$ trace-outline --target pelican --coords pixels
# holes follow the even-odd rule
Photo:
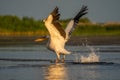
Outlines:
[[[87,14],[87,6],[84,6],[84,4],[76,16],[70,20],[66,28],[65,29],[65,30],[62,28],[60,23],[59,22],[60,15],[58,9],[58,7],[57,7],[51,12],[47,18],[43,20],[43,21],[45,25],[45,26],[49,32],[49,36],[44,37],[44,39],[43,38],[41,39],[37,39],[34,41],[43,41],[46,37],[47,38],[49,39],[47,44],[47,48],[52,51],[56,53],[57,58],[55,62],[64,62],[65,58],[65,55],[72,53],[64,48],[65,47],[65,43],[70,39],[71,35],[71,34],[74,30],[75,29],[77,24],[78,24],[79,19],[84,15]],[[62,59],[61,56],[61,55],[63,55]]]

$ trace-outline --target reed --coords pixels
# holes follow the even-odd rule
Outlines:
[[[43,22],[40,20],[36,20],[33,18],[26,17],[20,18],[16,16],[6,15],[4,16],[0,16],[0,36],[27,36],[48,35],[48,32],[45,27]],[[116,22],[118,23],[114,23],[112,22],[99,24],[97,23],[93,23],[87,18],[82,18],[77,26],[77,28],[73,33],[74,36],[89,36],[104,35],[102,36],[106,35],[117,36],[115,35],[119,36],[120,34],[120,23]],[[66,27],[70,19],[65,19],[67,20],[61,20],[61,24],[63,27],[64,28]]]

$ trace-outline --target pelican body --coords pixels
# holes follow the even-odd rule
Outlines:
[[[58,7],[55,8],[46,19],[43,20],[46,28],[47,28],[47,29],[49,33],[49,37],[46,38],[49,38],[47,45],[47,48],[52,51],[56,53],[57,57],[56,62],[64,62],[65,56],[66,55],[72,53],[64,48],[65,46],[65,44],[69,39],[71,35],[71,34],[74,30],[75,29],[78,22],[80,18],[81,17],[86,14],[87,14],[87,6],[82,6],[82,7],[76,16],[72,19],[70,21],[67,26],[65,30],[62,28],[59,22],[60,15],[58,9]],[[63,55],[63,56],[62,60],[61,57],[59,56]]]

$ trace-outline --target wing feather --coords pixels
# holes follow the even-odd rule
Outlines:
[[[65,39],[66,38],[66,34],[60,23],[59,22],[60,15],[58,10],[58,7],[56,7],[51,13],[49,16],[53,18],[50,18],[52,20],[51,23],[49,23],[48,29],[50,25],[53,25],[51,26],[52,27],[52,30],[49,30],[50,33],[50,35],[54,35],[58,37],[63,37]],[[49,17],[48,17],[49,18]],[[47,21],[46,22],[47,22]]]
[[[80,18],[84,15],[88,13],[87,11],[88,9],[86,8],[88,7],[83,5],[82,7],[76,16],[71,20],[70,21],[67,26],[65,30],[66,34],[66,39],[68,40],[70,37],[72,33],[75,29],[77,26],[75,25],[77,25]]]
[[[66,36],[66,34],[61,25],[59,22],[60,15],[58,9],[59,11],[58,7],[56,7],[51,14],[53,18],[53,19],[52,23],[59,32],[61,36],[65,38]]]

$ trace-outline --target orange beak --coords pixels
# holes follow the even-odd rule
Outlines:
[[[49,39],[47,38],[43,37],[45,38],[39,38],[33,41],[38,42],[39,42]]]

